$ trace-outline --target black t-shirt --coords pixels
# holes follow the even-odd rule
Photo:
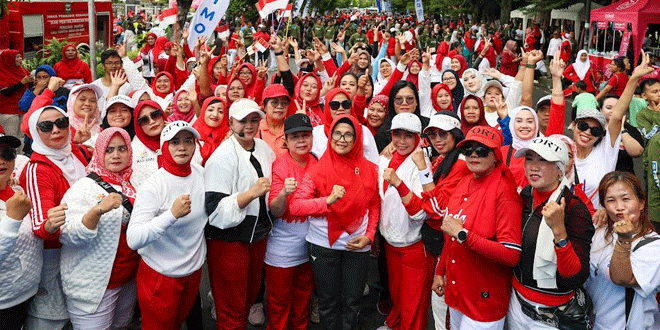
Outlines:
[[[628,154],[626,150],[620,149],[618,153],[618,157],[616,165],[616,171],[622,171],[629,172],[634,174],[634,165],[632,157]],[[638,129],[626,122],[624,124],[624,128],[628,133],[629,135],[643,146],[644,145],[644,141],[642,136]]]

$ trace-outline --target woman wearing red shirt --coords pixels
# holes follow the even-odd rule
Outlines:
[[[586,50],[580,50],[577,55],[574,63],[570,65],[564,70],[563,77],[573,82],[573,85],[569,88],[571,92],[575,90],[574,83],[578,81],[582,80],[586,83],[587,87],[586,91],[593,94],[596,90],[595,84],[596,80],[596,74],[594,69],[591,65],[591,61],[589,60],[588,55]]]
[[[610,93],[614,94],[620,97],[624,90],[628,81],[628,76],[625,72],[625,66],[623,58],[618,58],[611,61],[609,65],[609,68],[612,74],[612,75],[607,84],[600,92],[596,97],[596,100],[600,101],[604,96]]]

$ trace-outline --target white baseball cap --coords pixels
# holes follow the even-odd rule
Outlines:
[[[418,134],[421,134],[422,129],[422,125],[420,119],[415,115],[411,113],[400,113],[395,116],[392,120],[390,131],[399,129],[407,131]]]
[[[564,173],[568,162],[568,151],[564,142],[552,137],[538,137],[533,139],[528,146],[520,149],[515,152],[515,158],[524,158],[528,151],[534,151],[545,160],[551,162],[555,162],[559,167],[562,173]]]
[[[189,131],[196,139],[200,139],[200,135],[196,129],[192,127],[189,123],[185,121],[180,120],[172,122],[165,126],[161,132],[160,139],[160,147],[162,148],[163,144],[173,138],[181,131]]]
[[[80,91],[87,90],[93,90],[96,95],[97,99],[101,98],[104,94],[101,88],[98,86],[94,84],[79,84],[81,85],[76,85],[72,87],[70,91],[70,95],[74,95],[76,93]]]
[[[250,114],[253,113],[257,113],[260,115],[261,119],[265,118],[265,115],[256,102],[250,99],[244,99],[246,98],[235,101],[230,107],[229,110],[229,117],[238,120],[242,120]]]
[[[436,113],[430,117],[429,123],[424,130],[426,134],[429,128],[436,128],[440,129],[444,131],[450,131],[453,129],[460,129],[461,125],[460,120],[447,114],[441,113]]]
[[[108,100],[108,102],[106,105],[105,110],[106,114],[109,108],[115,104],[123,104],[127,106],[132,109],[135,107],[133,100],[129,97],[125,95],[116,95]]]
[[[582,119],[591,118],[597,120],[603,129],[607,128],[607,121],[603,113],[596,109],[588,108],[584,109],[582,109],[578,112],[576,117],[575,120]]]

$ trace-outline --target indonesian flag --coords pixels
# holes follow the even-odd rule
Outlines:
[[[257,10],[259,13],[261,18],[265,19],[270,14],[278,10],[287,8],[288,0],[259,0],[255,5]]]
[[[214,29],[218,32],[218,36],[223,39],[225,39],[229,37],[229,24],[224,24],[226,25],[220,25]]]
[[[279,12],[279,16],[282,17],[286,17],[291,18],[292,10],[292,8],[293,4],[288,4],[286,8],[287,9],[281,9]]]
[[[251,45],[246,48],[246,51],[249,56],[254,55],[255,52],[254,47],[255,46]]]
[[[267,50],[269,46],[267,42],[263,39],[259,39],[254,45],[254,46],[259,52],[263,52]]]
[[[200,5],[203,0],[193,0],[192,5],[191,3],[191,8],[195,9],[199,8]]]
[[[169,8],[161,11],[161,21],[160,25],[163,26],[168,26],[173,24],[176,22],[177,14],[177,9],[176,7],[174,8]]]
[[[354,21],[358,19],[361,15],[361,14],[362,13],[358,12],[356,13],[352,16],[350,18],[351,21]]]

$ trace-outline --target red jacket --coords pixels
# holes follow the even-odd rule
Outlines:
[[[585,75],[584,80],[587,86],[586,91],[592,93],[596,91],[595,83],[597,80],[597,76],[592,65]],[[564,70],[563,76],[567,79],[573,82],[577,82],[577,81],[581,80],[577,74],[574,68],[573,63]]]

